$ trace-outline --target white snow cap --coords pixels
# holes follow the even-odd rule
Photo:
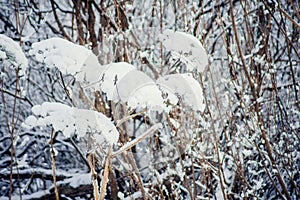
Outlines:
[[[98,65],[97,57],[93,54],[91,50],[88,49],[83,46],[75,44],[67,40],[60,38],[55,37],[53,38],[47,39],[40,42],[34,43],[30,52],[31,55],[34,55],[39,62],[43,62],[50,67],[56,67],[64,74],[70,74],[74,75],[79,72],[87,65]],[[84,75],[79,78],[83,79]]]
[[[24,75],[25,72],[28,65],[28,62],[21,48],[18,43],[14,41],[10,38],[2,34],[0,34],[0,58],[4,59],[8,58],[12,63],[15,67],[19,67],[20,69],[19,73],[20,75]]]
[[[114,93],[113,101],[117,101],[121,100],[123,102],[127,102],[128,106],[133,109],[138,107],[143,108],[149,108],[152,110],[156,110],[160,111],[164,108],[163,99],[160,90],[152,79],[144,73],[140,71],[136,70],[132,70],[125,75],[117,84]]]
[[[154,81],[144,73],[137,70],[133,65],[123,62],[119,63],[113,63],[106,66],[101,75],[102,79],[101,85],[100,87],[102,91],[106,93],[108,99],[116,102],[120,101],[126,103],[132,109],[139,107],[143,108],[147,107],[153,110],[160,109],[164,106],[162,96],[161,98],[161,93],[158,88]]]
[[[112,63],[104,66],[104,69],[100,75],[101,80],[100,84],[102,85],[100,87],[102,91],[106,93],[107,97],[109,100],[113,100],[113,98],[114,92],[116,88],[116,84],[128,73],[131,71],[136,69],[134,66],[128,63],[124,62],[121,62],[117,63]]]
[[[79,137],[83,137],[87,132],[94,133],[94,137],[98,143],[102,143],[106,141],[111,144],[117,143],[119,136],[119,134],[116,128],[109,118],[102,114],[93,110],[80,109],[73,107],[68,106],[60,103],[50,102],[46,102],[41,105],[37,105],[32,108],[32,112],[38,117],[33,116],[29,116],[25,121],[24,126],[27,127],[41,126],[52,125],[55,131],[62,131],[66,137],[70,137],[72,133],[77,133]]]
[[[89,83],[97,83],[100,81],[101,77],[100,75],[104,69],[104,67],[100,65],[96,56],[92,53],[85,59],[85,60],[82,66],[79,71],[75,76],[76,80],[80,82]]]
[[[167,75],[158,79],[157,83],[162,91],[163,92],[167,94],[167,98],[170,102],[171,104],[175,104],[179,101],[176,95],[180,96],[185,104],[185,105],[189,106],[194,110],[203,112],[205,107],[204,102],[203,92],[201,87],[198,81],[193,78],[190,74],[174,74],[170,75]]]
[[[208,63],[208,58],[205,50],[200,41],[195,37],[189,34],[182,32],[177,31],[175,32],[169,29],[166,29],[160,37],[162,41],[164,46],[167,50],[171,52],[174,57],[179,58],[186,63],[188,68],[187,69],[188,71],[192,71],[197,68],[198,72],[203,72]]]

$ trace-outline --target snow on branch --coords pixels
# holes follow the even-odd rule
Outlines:
[[[70,74],[74,75],[84,70],[84,73],[79,76],[81,80],[87,79],[94,78],[93,74],[95,71],[90,68],[97,69],[97,65],[100,69],[101,67],[98,62],[97,57],[93,54],[91,50],[88,49],[83,46],[75,44],[64,39],[55,37],[46,40],[35,43],[32,45],[32,49],[30,52],[31,55],[34,55],[37,61],[44,63],[49,67],[56,67],[64,74]]]
[[[187,71],[194,71],[195,69],[199,72],[203,72],[205,68],[208,63],[208,58],[205,49],[197,38],[189,34],[182,32],[177,31],[175,32],[171,30],[167,29],[163,33],[160,37],[163,44],[167,51],[170,51],[173,57],[179,59],[187,64]]]
[[[157,83],[162,91],[162,92],[166,94],[166,100],[169,100],[170,103],[174,105],[178,103],[179,99],[177,98],[180,97],[185,105],[190,107],[194,110],[203,112],[203,111],[205,107],[203,93],[202,89],[199,83],[193,77],[188,74],[174,74],[170,75],[167,75],[158,79]]]
[[[23,52],[21,48],[18,43],[14,41],[10,38],[2,34],[0,34],[0,59],[3,60],[7,59],[15,68],[19,68],[19,75],[24,75],[25,72],[28,65],[28,61]]]
[[[163,128],[161,123],[158,123],[154,125],[145,132],[138,137],[131,141],[127,143],[121,148],[117,151],[112,154],[112,157],[114,157],[131,148],[143,140],[148,136],[150,135],[159,129]]]
[[[114,125],[111,120],[101,113],[92,110],[80,109],[72,107],[59,103],[50,102],[46,102],[41,105],[37,105],[32,108],[32,112],[33,112],[35,116],[32,115],[28,117],[23,125],[28,128],[36,126],[43,126],[52,125],[55,131],[61,131],[66,137],[70,137],[72,133],[77,133],[80,138],[86,135],[86,133],[94,133],[93,136],[97,142],[101,144],[105,141],[111,144],[117,143],[119,137],[119,133]]]
[[[118,63],[113,63],[106,66],[101,75],[100,89],[106,94],[108,99],[117,102],[122,102],[127,103],[128,107],[132,109],[139,107],[143,108],[147,107],[151,109],[155,109],[164,107],[162,98],[161,93],[153,80],[143,72],[139,71],[133,66],[129,64],[124,62]]]

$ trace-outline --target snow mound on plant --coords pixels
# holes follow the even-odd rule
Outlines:
[[[139,107],[144,108],[148,107],[152,110],[161,110],[164,106],[162,96],[160,91],[155,82],[148,76],[144,72],[133,70],[128,73],[117,83],[116,88],[114,92],[114,96],[113,101],[117,101],[121,100],[123,102],[127,102],[128,106],[133,109]]]
[[[111,120],[101,113],[92,110],[80,109],[59,103],[51,102],[46,102],[41,105],[37,105],[32,107],[32,111],[35,116],[32,115],[28,117],[23,125],[27,128],[37,126],[43,126],[52,125],[55,131],[61,131],[66,137],[70,137],[72,133],[77,133],[79,137],[84,137],[88,133],[95,133],[93,135],[97,142],[102,143],[106,141],[111,144],[117,143],[119,137],[119,133],[114,125]]]
[[[147,107],[151,109],[155,109],[159,108],[160,110],[163,105],[163,100],[161,96],[161,93],[153,80],[143,72],[139,71],[132,65],[128,63],[124,62],[114,63],[105,66],[105,68],[102,72],[101,76],[100,87],[101,91],[105,93],[107,97],[107,99],[116,102],[120,102],[127,103],[129,108],[134,109],[138,107],[143,108]]]
[[[95,65],[99,65],[97,58],[92,52],[92,51],[88,49],[83,46],[75,44],[71,42],[61,38],[54,37],[54,38],[47,39],[40,42],[34,43],[30,52],[30,54],[36,57],[37,61],[45,63],[49,67],[56,67],[64,74],[70,74],[75,75],[87,66],[91,66],[96,69]],[[86,76],[95,71],[84,70],[88,74],[83,74],[79,79],[83,80],[85,76]],[[86,77],[87,79],[90,77]]]
[[[191,75],[187,74],[173,74],[171,75],[167,75],[158,79],[157,83],[160,87],[160,88],[165,95],[167,101],[168,99],[171,104],[177,104],[179,100],[177,96],[181,98],[183,102],[186,106],[190,106],[193,110],[199,111],[203,111],[205,107],[204,102],[203,92],[201,87],[200,85]]]
[[[172,56],[176,58],[181,60],[187,64],[187,71],[194,71],[195,68],[199,72],[203,72],[205,68],[208,63],[208,58],[205,50],[200,41],[195,37],[189,34],[182,32],[177,31],[175,32],[171,30],[167,29],[163,33],[160,37],[161,37],[162,42],[167,51],[171,51]]]
[[[25,56],[25,55],[22,50],[18,43],[14,41],[10,38],[2,34],[0,34],[0,58],[3,59],[7,59],[12,63],[15,68],[19,67],[19,75],[24,75],[25,72],[28,65],[28,61]]]
[[[105,66],[104,65],[104,69],[100,75],[101,79],[100,86],[101,90],[106,93],[106,95],[109,100],[113,100],[113,97],[116,85],[125,75],[131,71],[136,69],[134,66],[128,63],[124,62],[120,62],[118,63],[112,63]]]

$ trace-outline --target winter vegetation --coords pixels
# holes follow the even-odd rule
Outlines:
[[[86,0],[47,1],[23,0],[16,1],[2,0],[0,6],[0,199],[184,199],[300,199],[300,18],[299,1],[244,1],[230,0],[226,1],[152,0]]]

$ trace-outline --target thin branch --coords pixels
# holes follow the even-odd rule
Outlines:
[[[103,176],[101,184],[101,190],[99,199],[101,200],[105,200],[104,199],[106,192],[107,184],[109,179],[108,179],[110,163],[112,161],[110,161],[112,153],[112,146],[110,146],[108,152],[105,162],[105,164]]]
[[[295,21],[291,16],[282,9],[281,8],[279,4],[277,7],[280,12],[290,21],[300,30],[300,24]]]
[[[131,148],[140,142],[148,136],[155,132],[157,130],[161,128],[162,126],[162,124],[160,123],[154,125],[140,136],[136,138],[130,142],[127,143],[117,151],[113,153],[112,154],[112,158]]]
[[[50,0],[52,9],[54,16],[55,19],[60,30],[62,34],[67,40],[72,41],[72,40],[69,35],[65,32],[63,25],[62,25],[60,20],[59,19],[58,15],[57,15],[55,6],[56,2],[55,4],[54,0]]]
[[[55,155],[53,143],[53,139],[54,129],[52,128],[50,143],[51,147],[51,161],[52,165],[53,179],[55,194],[56,200],[59,200],[59,195],[57,186],[56,175],[56,170],[55,159]]]

